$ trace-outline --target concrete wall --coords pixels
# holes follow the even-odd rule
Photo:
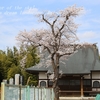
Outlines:
[[[92,79],[95,79],[93,80],[92,81],[92,86],[93,88],[93,83],[94,81],[98,81],[100,85],[100,72],[93,72],[92,75]],[[100,91],[100,89],[94,88],[91,90],[96,91]]]
[[[38,86],[40,86],[40,82],[43,81],[47,82],[46,83],[46,87],[48,87],[47,80],[47,76],[46,72],[40,72],[39,75],[39,82]]]
[[[47,79],[47,75],[46,72],[39,72],[39,79]]]
[[[84,75],[85,80],[86,79],[90,79],[90,74],[88,75]]]

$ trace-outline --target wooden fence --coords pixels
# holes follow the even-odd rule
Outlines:
[[[3,81],[1,84],[1,100],[54,100],[54,93],[52,88],[45,88],[33,87],[18,85],[13,85],[5,84]]]

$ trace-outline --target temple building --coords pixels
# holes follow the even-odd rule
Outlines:
[[[61,96],[94,96],[100,93],[100,62],[98,48],[95,46],[89,46],[85,47],[82,47],[82,48],[78,50],[79,51],[68,58],[70,59],[66,60],[65,59],[65,64],[60,63],[60,71],[62,71],[62,75],[63,76],[59,77],[59,83],[60,91],[59,89],[60,95]],[[51,73],[53,73],[52,67],[46,67],[45,65],[41,67],[38,67],[38,63],[36,66],[32,66],[32,67],[26,69],[26,71],[33,74],[38,75],[38,86],[43,87],[52,87],[53,82],[52,81],[49,77]]]

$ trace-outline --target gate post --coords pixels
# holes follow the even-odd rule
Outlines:
[[[5,95],[4,97],[5,93],[5,83],[3,81],[1,84],[1,100],[4,100]]]

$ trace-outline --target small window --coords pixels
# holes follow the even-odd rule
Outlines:
[[[93,87],[98,88],[96,87],[100,87],[100,85],[99,81],[94,81],[93,83]]]
[[[70,85],[75,85],[75,80],[70,80]]]
[[[40,84],[41,87],[46,87],[46,82],[45,81],[41,81]]]
[[[53,82],[51,81],[49,81],[49,85],[53,85]]]
[[[59,85],[63,85],[63,80],[59,80]]]
[[[91,81],[89,80],[83,80],[83,85],[91,85]]]
[[[80,85],[80,80],[75,80],[75,85]]]

